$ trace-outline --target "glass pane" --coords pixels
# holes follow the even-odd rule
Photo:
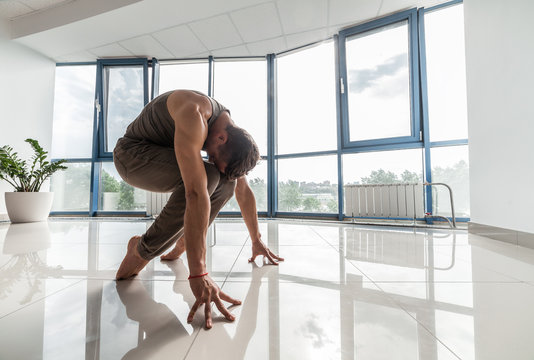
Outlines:
[[[257,143],[262,155],[267,155],[267,69],[266,60],[260,61],[247,61],[215,62],[214,67],[214,98],[221,102],[225,106],[230,109],[232,118],[236,124],[249,132],[253,137]]]
[[[107,133],[106,151],[113,151],[117,140],[125,133],[126,128],[139,114],[144,106],[144,87],[143,66],[131,66],[127,67],[105,67],[107,90],[105,106]]]
[[[267,160],[261,160],[257,166],[247,175],[248,183],[254,193],[256,201],[257,211],[261,211],[265,212],[268,210],[267,203]],[[241,211],[235,197],[232,197],[221,211]]]
[[[177,63],[169,64],[161,63],[160,68],[160,74],[159,95],[169,91],[177,89],[187,89],[199,91],[208,94],[208,82],[209,70],[207,61],[200,63]]]
[[[451,187],[453,191],[453,197],[456,217],[470,217],[469,171],[468,146],[455,146],[451,147],[431,148],[432,174],[432,183],[438,182],[445,183]],[[450,196],[448,190],[442,186],[433,186],[432,197],[433,195],[433,214],[444,216],[451,216]]]
[[[327,213],[338,213],[337,162],[337,157],[335,156],[327,156],[287,159],[278,159],[278,211],[283,212],[304,212]]]
[[[146,211],[146,191],[131,186],[123,181],[112,162],[101,163],[101,177],[99,203],[99,210],[108,211]]]
[[[423,172],[422,149],[409,149],[407,150],[401,150],[374,152],[353,154],[347,154],[343,156],[343,176],[344,184],[378,184],[409,183],[422,182],[423,176]]]
[[[421,183],[423,178],[423,153],[421,149],[410,149],[408,150],[402,150],[349,154],[343,156],[343,179],[345,185],[354,184],[381,184],[404,183]]]
[[[467,121],[466,76],[465,63],[464,34],[463,5],[457,5],[425,14],[425,27],[427,74],[428,100],[430,128],[430,141],[436,141],[468,138]]]
[[[153,83],[152,85],[153,79],[153,67],[149,66],[148,69],[148,83],[149,99],[152,99],[153,97],[152,88],[153,90]]]
[[[329,42],[318,46],[281,57],[277,59],[277,105],[278,109],[277,126],[277,153],[283,154],[330,150],[336,149],[337,143],[335,73],[335,63],[333,43]]]
[[[54,110],[52,144],[51,156],[54,158],[87,158],[92,156],[92,150],[94,114],[95,85],[96,77],[96,65],[89,65],[87,66],[64,66],[56,67],[56,72],[54,102]]]
[[[355,35],[347,38],[346,47],[349,124],[350,141],[356,141],[407,136],[411,136],[410,84],[409,71],[409,37],[407,20],[389,26]]]
[[[91,163],[67,163],[68,170],[56,172],[51,178],[50,191],[54,192],[54,198],[52,211],[89,211],[91,174]]]

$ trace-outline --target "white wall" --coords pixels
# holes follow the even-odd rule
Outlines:
[[[51,148],[53,105],[55,73],[55,62],[25,47],[10,41],[9,22],[0,19],[0,146],[11,145],[22,157],[31,156],[32,150],[23,140],[27,138],[36,138],[47,151]],[[4,192],[12,191],[12,187],[0,180],[0,219],[6,214],[4,198]]]
[[[534,222],[532,218],[534,206],[534,24],[531,17],[534,13],[534,0],[464,0],[466,49],[467,92],[469,127],[471,218],[475,223],[534,233]]]

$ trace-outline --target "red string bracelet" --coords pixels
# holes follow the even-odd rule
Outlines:
[[[191,275],[188,277],[188,281],[190,279],[203,277],[204,276],[208,275],[208,272],[206,272],[206,273],[198,275]]]

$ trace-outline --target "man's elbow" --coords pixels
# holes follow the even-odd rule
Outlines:
[[[194,188],[192,189],[187,189],[185,193],[186,203],[198,203],[202,199],[206,197],[206,190],[198,189]]]

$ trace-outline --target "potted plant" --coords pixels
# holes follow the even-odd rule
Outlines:
[[[57,171],[68,169],[63,164],[66,160],[60,160],[53,162],[46,161],[48,153],[39,144],[37,140],[31,139],[26,139],[25,142],[29,143],[34,150],[34,154],[30,162],[20,159],[12,147],[6,145],[0,148],[0,179],[4,180],[15,188],[15,192],[5,192],[6,206],[9,218],[13,222],[26,222],[43,221],[48,217],[52,205],[53,197],[53,193],[49,192],[39,192],[44,181]]]

